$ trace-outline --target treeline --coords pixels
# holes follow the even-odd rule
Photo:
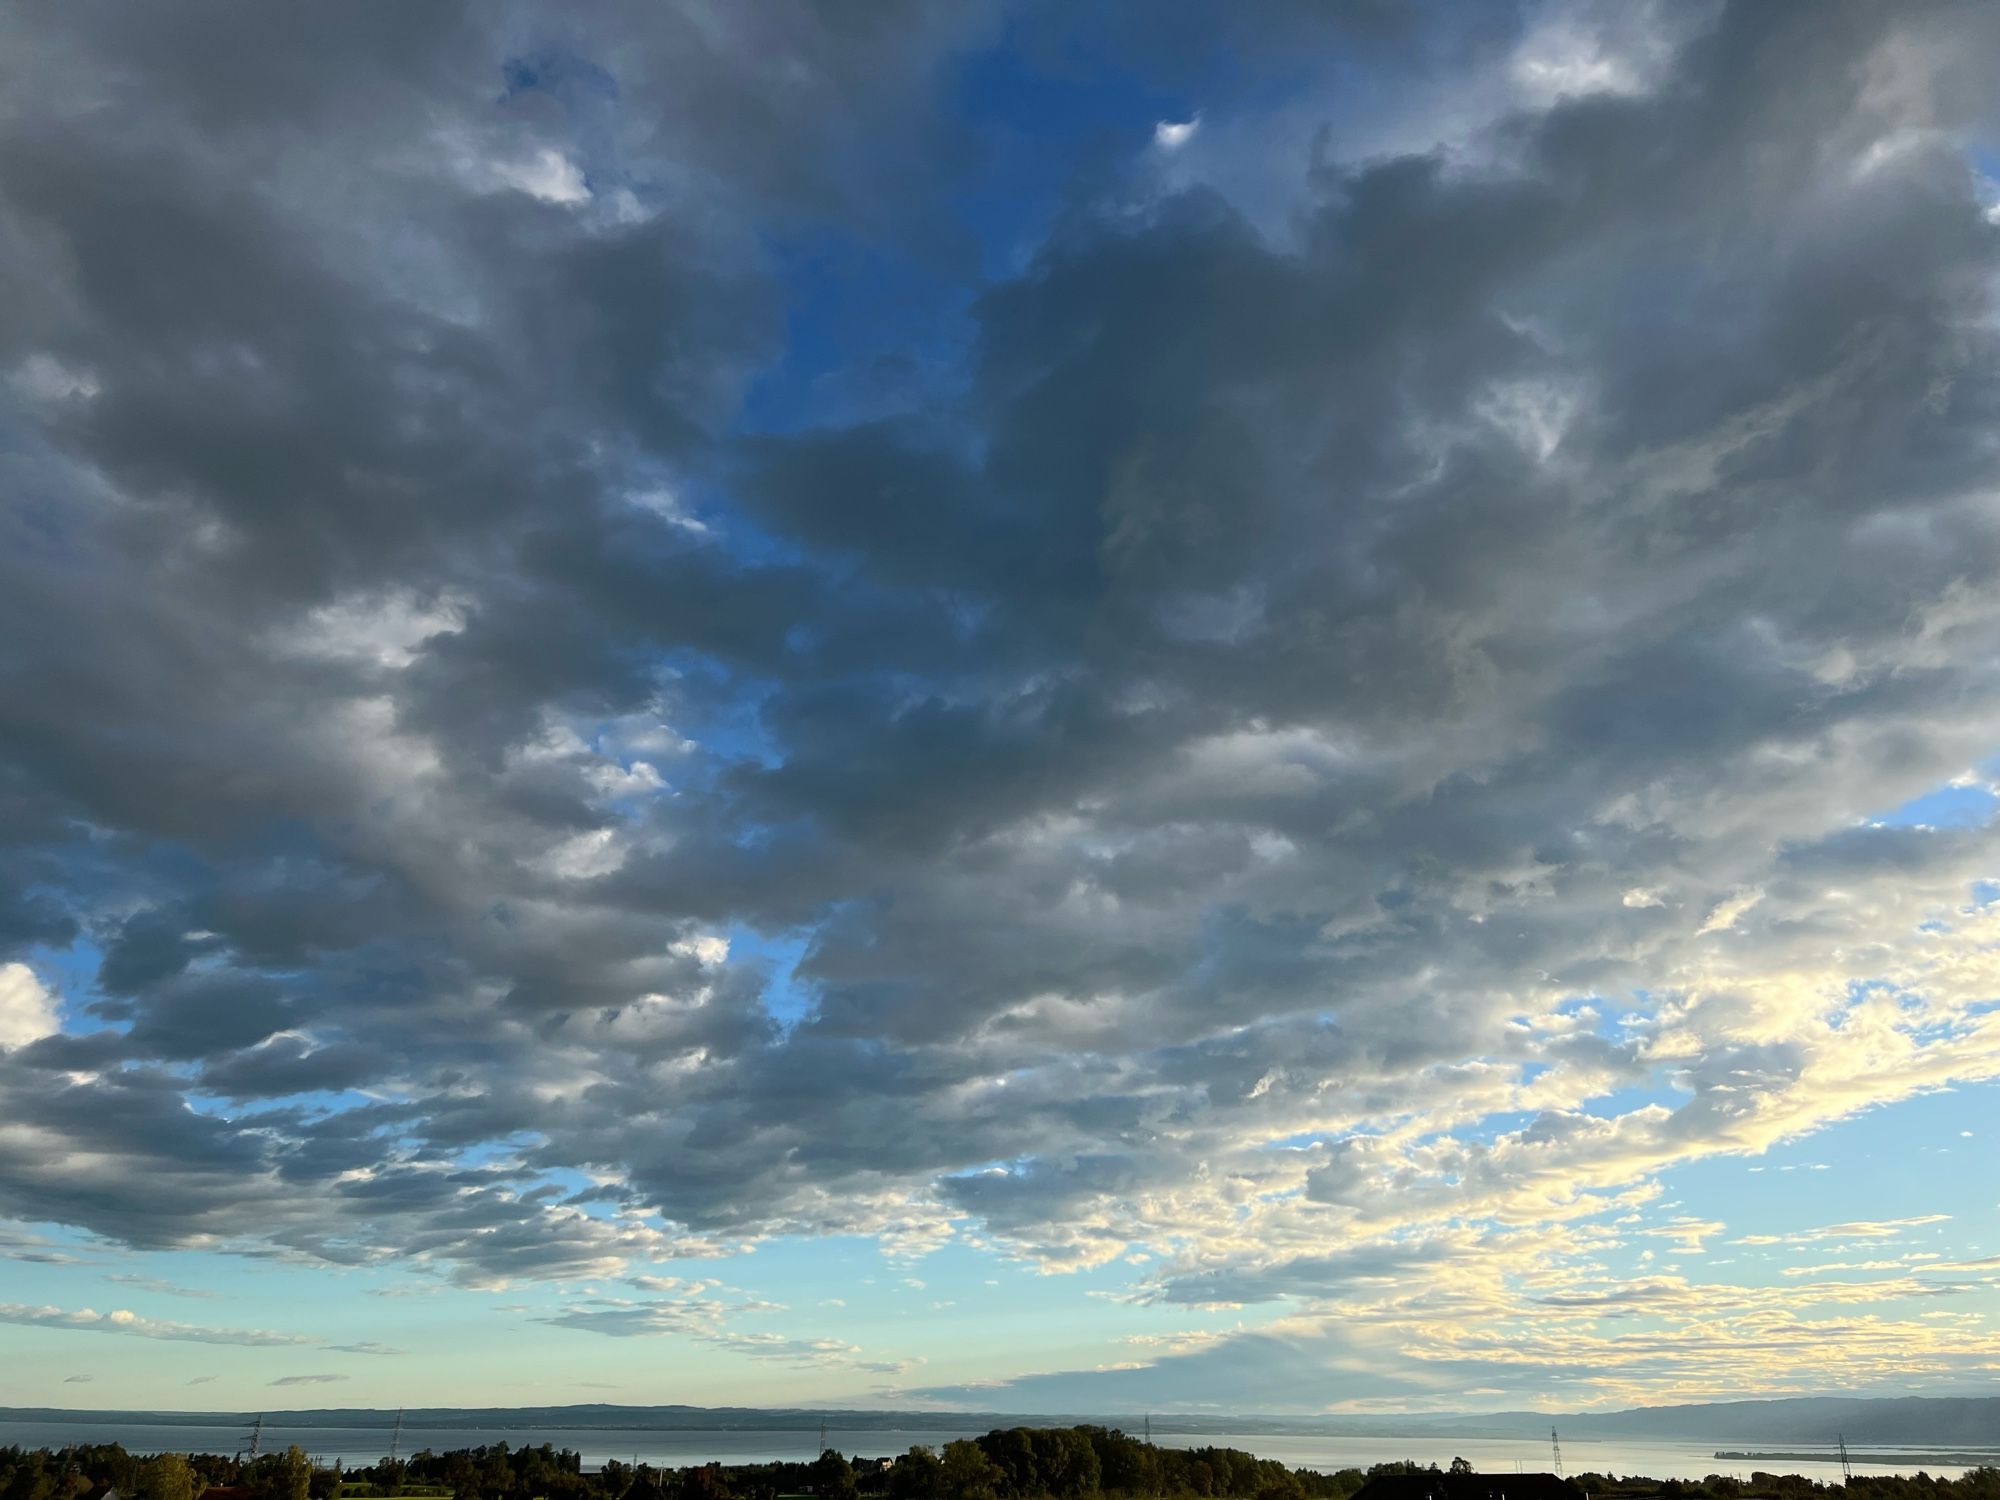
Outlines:
[[[248,1500],[334,1500],[342,1486],[339,1468],[316,1468],[296,1446],[246,1462],[234,1457],[202,1454],[135,1456],[117,1444],[88,1444],[50,1450],[0,1446],[0,1500],[69,1500],[99,1486],[111,1486],[125,1500],[197,1500],[203,1491],[214,1486],[242,1487],[249,1492]]]
[[[818,1460],[661,1469],[612,1461],[587,1474],[575,1452],[542,1448],[511,1449],[505,1444],[444,1454],[417,1453],[393,1470],[384,1465],[352,1471],[346,1500],[400,1494],[412,1482],[441,1486],[457,1500],[772,1500],[808,1496],[816,1500],[1081,1500],[1101,1496],[1186,1496],[1238,1500],[1344,1500],[1367,1480],[1362,1470],[1322,1475],[1228,1448],[1157,1448],[1109,1428],[1087,1426],[1070,1428],[1012,1428],[890,1457],[848,1457],[829,1449]]]
[[[1825,1483],[1794,1474],[1753,1471],[1748,1479],[1713,1474],[1703,1481],[1655,1480],[1635,1476],[1620,1478],[1598,1474],[1577,1475],[1573,1483],[1596,1500],[1742,1500],[1868,1500],[2000,1500],[2000,1467],[1984,1466],[1967,1470],[1955,1480],[1921,1473],[1911,1476],[1887,1475],[1855,1475],[1847,1484]]]
[[[34,1450],[0,1447],[0,1500],[74,1500],[97,1486],[111,1485],[124,1500],[197,1500],[211,1486],[241,1489],[243,1500],[378,1500],[410,1496],[455,1500],[978,1500],[1345,1500],[1378,1475],[1436,1472],[1436,1467],[1399,1462],[1327,1473],[1293,1468],[1234,1449],[1154,1447],[1111,1428],[1083,1426],[1068,1428],[1010,1428],[888,1458],[851,1457],[829,1450],[813,1461],[659,1468],[613,1462],[586,1473],[579,1453],[546,1445],[512,1448],[507,1444],[410,1456],[355,1468],[313,1465],[298,1447],[247,1462],[215,1455],[136,1457],[115,1444]],[[1578,1500],[1897,1500],[2000,1500],[2000,1468],[1971,1469],[1959,1479],[1858,1476],[1846,1486],[1760,1471],[1745,1480],[1715,1474],[1699,1482],[1583,1474],[1568,1481]]]
[[[249,1462],[209,1455],[137,1458],[115,1445],[40,1450],[0,1449],[0,1500],[73,1500],[95,1485],[113,1485],[125,1500],[196,1500],[210,1486],[243,1486],[250,1500],[368,1500],[417,1494],[465,1500],[801,1500],[1093,1500],[1097,1497],[1183,1496],[1233,1500],[1346,1500],[1369,1476],[1356,1468],[1326,1475],[1225,1448],[1156,1448],[1110,1428],[1011,1428],[947,1444],[939,1451],[919,1446],[893,1458],[848,1457],[830,1449],[813,1461],[661,1468],[612,1462],[586,1473],[578,1453],[545,1445],[514,1448],[505,1443],[438,1454],[426,1451],[351,1469],[312,1466],[297,1448]]]

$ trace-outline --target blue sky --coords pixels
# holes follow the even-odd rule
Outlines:
[[[0,21],[11,112],[0,135],[0,466],[0,1084],[0,1405],[193,1408],[610,1401],[1148,1411],[1573,1409],[1776,1393],[1988,1390],[2000,1311],[2000,1198],[1984,1165],[2000,1110],[2000,622],[1992,455],[2000,230],[1989,88],[2000,24],[1975,11],[1539,3],[1491,7],[692,4],[324,14],[286,30],[227,6],[134,18],[87,5]]]

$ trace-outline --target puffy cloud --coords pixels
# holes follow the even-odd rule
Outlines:
[[[0,1047],[19,1047],[57,1032],[58,1022],[54,1000],[31,969],[24,963],[10,962],[0,966]]]

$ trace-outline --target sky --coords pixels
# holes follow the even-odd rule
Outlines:
[[[1990,1393],[2000,1371],[2000,260],[2000,8],[1974,5],[813,2],[267,6],[76,1],[0,8],[0,1404],[211,1409],[615,1401],[1167,1412],[1583,1410],[1773,1393]]]

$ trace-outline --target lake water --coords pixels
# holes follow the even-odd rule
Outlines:
[[[424,1448],[439,1452],[506,1441],[512,1447],[548,1444],[580,1451],[588,1468],[612,1458],[674,1468],[714,1461],[726,1464],[810,1459],[818,1452],[819,1430],[775,1431],[404,1427],[399,1451],[405,1456]],[[1407,1459],[1446,1466],[1457,1455],[1488,1472],[1546,1471],[1551,1457],[1546,1442],[1515,1439],[1202,1433],[1175,1434],[1154,1419],[1155,1442],[1178,1447],[1233,1447],[1295,1467],[1329,1470]],[[1841,1478],[1837,1456],[1819,1460],[1716,1460],[1716,1449],[1805,1451],[1803,1444],[1564,1439],[1565,1469],[1666,1478],[1698,1478],[1762,1468],[1836,1482]],[[0,1444],[33,1447],[118,1442],[133,1452],[237,1452],[246,1441],[240,1426],[153,1425],[91,1421],[0,1421]],[[321,1460],[368,1464],[386,1454],[388,1429],[307,1427],[287,1428],[267,1422],[263,1439],[266,1449],[295,1444]],[[892,1455],[919,1443],[934,1447],[987,1429],[939,1426],[908,1430],[828,1431],[828,1444],[848,1454]],[[1913,1462],[1907,1450],[1854,1450],[1852,1455],[1857,1472],[1957,1476],[1962,1466]]]

